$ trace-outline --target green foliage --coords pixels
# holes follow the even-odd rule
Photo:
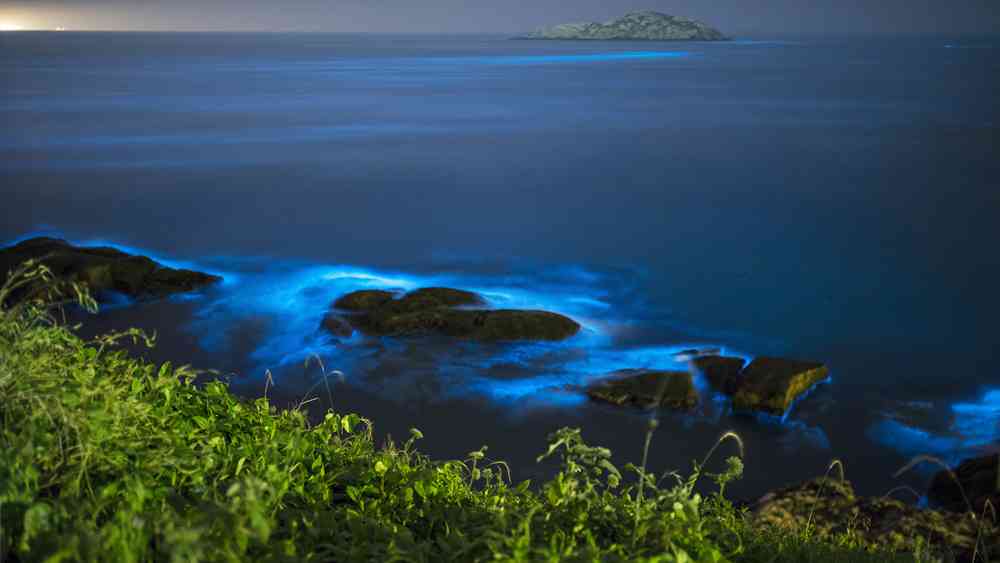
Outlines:
[[[549,448],[539,459],[558,457],[562,467],[554,478],[533,488],[527,482],[513,485],[506,464],[488,461],[485,446],[462,461],[433,461],[414,449],[422,434],[414,428],[404,446],[373,444],[371,422],[357,415],[328,412],[319,424],[310,424],[301,410],[277,410],[265,397],[250,401],[236,399],[220,381],[196,386],[191,368],[145,363],[119,350],[122,340],[153,343],[136,330],[84,342],[54,320],[42,299],[24,299],[0,311],[0,561],[562,561],[803,561],[812,560],[885,561],[887,554],[869,554],[865,546],[758,530],[721,495],[723,487],[742,473],[740,458],[732,458],[723,472],[713,476],[721,491],[706,500],[694,490],[701,469],[665,488],[642,469],[635,483],[626,484],[608,449],[586,445],[579,430],[563,429],[553,434]],[[46,279],[45,270],[29,267],[13,276],[0,294],[3,303],[17,279]],[[81,291],[81,302],[94,305]]]

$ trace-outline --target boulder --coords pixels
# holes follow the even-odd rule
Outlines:
[[[614,374],[609,378],[594,384],[587,388],[587,395],[592,399],[621,406],[631,406],[643,408],[666,407],[683,410],[687,410],[697,406],[699,398],[690,373],[685,371],[661,371],[625,370]]]
[[[354,312],[365,312],[374,310],[394,300],[396,295],[392,292],[381,290],[359,290],[347,294],[336,300],[333,304],[333,308]]]
[[[976,547],[977,538],[983,538],[993,554],[1000,545],[996,524],[980,521],[968,514],[960,516],[935,510],[922,509],[895,499],[883,497],[857,497],[850,482],[824,477],[772,491],[751,504],[752,522],[758,526],[772,526],[792,532],[803,531],[808,525],[811,533],[823,539],[852,531],[868,543],[903,551],[914,551],[918,539],[926,540],[937,555],[954,554],[959,561],[970,561]]]
[[[731,396],[738,390],[741,379],[741,373],[746,363],[743,358],[720,356],[697,356],[690,360],[693,367],[703,375],[712,387],[719,391]]]
[[[99,299],[102,293],[115,292],[137,299],[161,298],[172,294],[192,291],[221,281],[220,277],[190,270],[168,268],[145,256],[132,255],[110,247],[80,247],[72,245],[64,240],[39,236],[0,250],[0,278],[5,279],[9,272],[27,260],[36,260],[48,267],[56,278],[60,280],[85,284]]]
[[[580,328],[579,324],[567,317],[552,312],[529,310],[494,310],[467,308],[484,306],[487,302],[476,293],[450,288],[423,288],[408,293],[397,299],[389,292],[370,290],[354,292],[338,299],[333,307],[349,314],[345,317],[353,327],[365,333],[380,336],[395,336],[437,334],[480,341],[540,340],[553,341],[566,339],[576,334]]]
[[[742,371],[733,399],[733,408],[740,410],[759,411],[778,416],[782,416],[790,408],[794,401],[812,388],[816,384],[826,379],[828,371],[825,365],[819,363],[779,358],[758,357],[754,359]]]
[[[980,515],[989,510],[986,506],[987,500],[1000,517],[1000,454],[992,454],[985,456],[963,460],[952,472],[954,477],[947,471],[940,471],[933,478],[928,491],[929,500],[943,509],[955,512],[968,512],[970,505],[975,514]]]
[[[394,304],[401,311],[417,311],[443,307],[476,306],[483,306],[487,303],[482,297],[475,293],[458,289],[439,287],[432,287],[428,288],[422,288],[409,292]]]

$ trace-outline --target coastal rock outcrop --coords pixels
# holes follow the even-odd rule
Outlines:
[[[754,358],[748,365],[742,358],[710,355],[690,357],[691,367],[705,377],[712,387],[730,397],[736,410],[762,412],[778,416],[783,416],[796,400],[828,377],[828,369],[822,363],[781,358],[765,357]]]
[[[423,288],[408,293],[398,298],[393,293],[379,290],[362,290],[345,295],[334,302],[333,309],[340,312],[350,325],[364,333],[379,336],[394,336],[435,334],[481,341],[543,340],[556,341],[571,337],[579,331],[580,325],[568,317],[547,311],[473,308],[486,306],[485,300],[475,293],[451,288]]]
[[[653,11],[640,11],[627,14],[620,18],[603,23],[590,22],[580,23],[566,23],[544,28],[525,34],[517,39],[609,40],[712,41],[727,39],[721,32],[701,22],[683,17],[673,16]]]
[[[953,554],[958,561],[971,561],[977,542],[994,554],[1000,546],[1000,530],[994,522],[976,518],[969,514],[960,515],[934,510],[922,509],[895,499],[883,497],[857,497],[850,482],[824,477],[772,491],[751,504],[750,509],[755,524],[774,526],[791,531],[803,530],[807,525],[813,534],[825,538],[851,531],[870,543],[907,551],[915,550],[918,539],[926,540],[933,550],[941,554]]]
[[[135,299],[153,299],[196,290],[221,281],[220,277],[190,270],[169,268],[145,256],[132,255],[111,247],[79,247],[61,239],[45,237],[35,237],[0,250],[0,279],[5,279],[9,272],[27,260],[36,260],[49,268],[57,279],[85,284],[99,298],[108,292],[116,292]]]
[[[685,371],[664,371],[624,370],[613,374],[610,378],[598,382],[586,388],[586,393],[591,399],[621,406],[631,406],[643,408],[666,407],[682,410],[694,408],[698,403],[699,398],[690,373]]]
[[[738,410],[760,411],[774,415],[781,416],[790,408],[794,401],[807,392],[814,386],[827,378],[828,370],[826,366],[820,363],[779,358],[759,357],[754,359],[742,370],[733,399],[733,407]]]
[[[946,471],[938,472],[933,478],[928,491],[928,499],[945,510],[956,512],[966,512],[971,508],[975,514],[980,515],[990,512],[986,505],[988,501],[996,513],[1000,515],[1000,453],[969,459],[963,461],[950,472]]]
[[[747,362],[742,358],[721,356],[697,356],[690,360],[693,367],[700,372],[711,385],[718,390],[728,395],[732,395],[738,390],[742,371]]]

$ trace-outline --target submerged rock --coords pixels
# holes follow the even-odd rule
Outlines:
[[[321,322],[321,327],[328,332],[335,336],[342,338],[349,338],[353,335],[354,329],[349,321],[334,311],[330,311],[325,315]]]
[[[699,398],[690,373],[683,371],[657,371],[628,370],[615,373],[612,378],[601,381],[587,388],[587,395],[592,399],[621,406],[632,406],[644,408],[665,407],[686,410],[696,407]]]
[[[996,513],[1000,516],[1000,453],[964,460],[952,472],[942,471],[935,474],[928,491],[928,496],[931,501],[945,510],[956,512],[966,512],[971,508],[974,513],[981,516],[987,510],[986,503],[990,503]]]
[[[9,272],[27,260],[36,260],[48,267],[57,279],[86,284],[96,297],[105,292],[116,292],[138,299],[158,298],[177,293],[189,292],[220,281],[220,277],[190,270],[168,268],[145,256],[131,255],[116,249],[107,247],[77,247],[60,238],[36,237],[0,250],[0,278],[5,279]]]
[[[819,478],[768,493],[750,506],[754,524],[774,526],[791,531],[802,531],[808,526],[813,534],[825,539],[851,530],[869,543],[911,552],[917,547],[918,538],[928,541],[934,551],[941,555],[951,553],[960,561],[970,561],[979,537],[993,554],[1000,545],[1000,537],[995,523],[978,520],[967,514],[960,516],[935,510],[921,509],[897,500],[883,497],[867,498],[856,496],[850,482],[829,478]]]
[[[754,359],[742,370],[733,399],[733,407],[739,410],[760,411],[779,416],[783,415],[797,399],[827,377],[828,373],[826,366],[820,363],[778,358],[759,357]]]
[[[693,367],[703,375],[712,387],[728,395],[734,395],[738,389],[741,379],[741,373],[746,363],[744,359],[735,357],[715,356],[698,356],[690,360]]]
[[[351,314],[345,318],[351,325],[365,333],[380,336],[392,336],[436,334],[482,341],[541,340],[556,341],[571,337],[579,331],[580,325],[567,317],[552,312],[529,310],[496,310],[463,308],[485,306],[485,300],[475,293],[451,288],[421,288],[396,299],[390,292],[371,290],[359,291],[343,296],[334,303],[334,307]]]
[[[520,39],[622,40],[686,40],[709,41],[725,40],[726,38],[721,32],[701,22],[687,18],[674,16],[652,11],[641,11],[628,14],[620,18],[603,23],[588,22],[582,23],[566,23],[540,29],[517,38]]]

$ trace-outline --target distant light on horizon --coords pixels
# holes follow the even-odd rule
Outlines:
[[[24,27],[19,24],[12,22],[0,22],[0,32],[21,31],[25,29]]]

